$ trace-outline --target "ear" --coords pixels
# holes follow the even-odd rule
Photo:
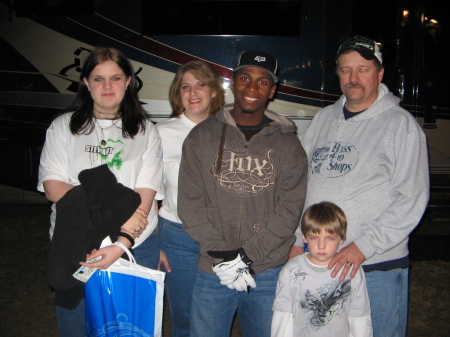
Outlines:
[[[131,77],[130,75],[127,79],[126,84],[126,91],[131,81]]]
[[[385,68],[381,69],[378,75],[378,81],[380,84],[382,80],[384,75],[384,69]]]
[[[234,94],[234,79],[232,75],[232,78],[230,80],[230,89],[233,94]]]
[[[274,84],[271,89],[270,96],[269,94],[269,99],[272,99],[275,94],[277,85],[275,84]]]
[[[90,90],[90,89],[88,81],[86,77],[82,79],[84,80],[83,81],[88,89],[89,92]]]
[[[306,237],[302,234],[302,236],[304,243],[307,243],[307,241]]]

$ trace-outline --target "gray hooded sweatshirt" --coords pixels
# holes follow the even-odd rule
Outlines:
[[[294,233],[302,213],[306,192],[307,160],[305,152],[295,132],[295,126],[293,122],[267,109],[264,114],[273,121],[265,125],[262,130],[247,141],[243,133],[239,130],[230,114],[233,104],[225,106],[220,112],[194,127],[183,144],[183,151],[179,174],[178,212],[183,224],[183,228],[200,246],[200,256],[198,265],[201,270],[212,273],[212,264],[222,261],[210,257],[206,251],[224,251],[242,248],[253,262],[252,267],[256,274],[286,262],[290,248],[295,240]]]
[[[429,182],[427,148],[425,135],[418,123],[409,112],[398,106],[399,98],[390,93],[384,84],[380,84],[377,101],[368,109],[352,118],[345,120],[343,115],[344,95],[334,104],[323,109],[316,115],[302,138],[302,142],[308,157],[309,164],[308,181],[308,193],[304,209],[315,203],[326,200],[336,203],[345,212],[348,222],[347,239],[343,246],[354,242],[367,259],[362,265],[376,264],[403,258],[408,255],[408,236],[420,221],[429,199]],[[297,230],[297,245],[302,245],[301,232]]]

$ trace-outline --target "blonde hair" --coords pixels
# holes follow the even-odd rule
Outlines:
[[[330,234],[339,235],[342,240],[346,240],[347,222],[345,214],[341,208],[332,202],[324,201],[311,205],[305,212],[301,221],[301,230],[303,235],[305,236],[310,233],[318,234],[323,230]]]
[[[209,87],[215,95],[211,101],[211,106],[210,115],[215,114],[224,104],[224,94],[223,83],[219,75],[210,65],[203,61],[199,60],[194,60],[184,64],[179,67],[171,84],[169,92],[169,99],[172,109],[171,117],[179,117],[185,109],[182,103],[180,91],[182,80],[182,76],[187,72],[191,72],[194,77],[198,80],[201,81]]]

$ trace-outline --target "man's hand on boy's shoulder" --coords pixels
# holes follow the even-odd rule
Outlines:
[[[340,250],[333,258],[328,265],[328,269],[333,269],[331,276],[334,277],[338,274],[342,267],[343,267],[342,271],[340,275],[339,280],[343,282],[348,272],[352,269],[350,276],[351,280],[355,276],[357,271],[360,266],[366,259],[365,257],[354,242],[352,243],[345,247]]]

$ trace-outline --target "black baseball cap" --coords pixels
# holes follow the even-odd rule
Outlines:
[[[245,67],[252,66],[261,68],[265,70],[270,74],[276,84],[278,81],[278,77],[275,75],[278,67],[278,63],[276,59],[268,53],[262,51],[252,50],[250,51],[245,51],[240,54],[238,61],[233,71],[234,72],[240,69]]]
[[[357,35],[350,38],[341,44],[336,55],[336,61],[341,54],[349,50],[354,50],[358,52],[361,56],[368,60],[378,59],[381,65],[382,63],[382,55],[380,51],[379,47],[376,41],[370,39],[362,36]]]

